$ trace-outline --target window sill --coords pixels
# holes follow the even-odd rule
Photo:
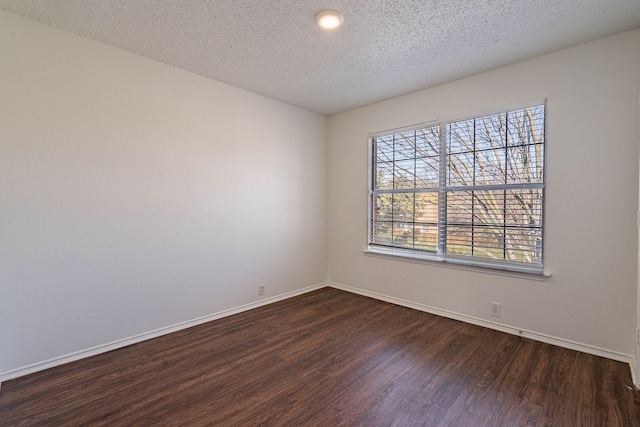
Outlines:
[[[496,265],[481,265],[464,260],[452,259],[445,259],[431,255],[414,253],[389,249],[387,250],[370,247],[362,251],[365,255],[373,257],[389,259],[407,262],[433,265],[442,267],[488,274],[506,276],[538,281],[546,281],[551,276],[543,272],[511,270],[508,266]]]

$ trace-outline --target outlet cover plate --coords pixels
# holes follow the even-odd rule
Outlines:
[[[490,315],[496,317],[500,317],[501,313],[501,305],[500,303],[492,302],[490,304]]]

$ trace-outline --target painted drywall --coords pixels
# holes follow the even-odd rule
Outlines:
[[[631,361],[636,314],[636,267],[637,263],[636,214],[638,203],[638,92],[640,85],[640,30],[635,30],[515,64],[454,82],[333,116],[329,120],[329,198],[328,217],[329,243],[329,278],[333,282],[367,292],[384,295],[472,318],[490,321],[598,349]],[[548,280],[542,281],[446,267],[439,264],[411,263],[370,256],[363,253],[367,243],[367,135],[371,133],[468,113],[482,112],[542,98],[547,100],[546,140],[547,144],[544,259]],[[489,317],[490,301],[502,303],[500,319]]]
[[[0,11],[0,374],[129,337],[296,290],[326,281],[326,118],[165,65]],[[266,283],[266,296],[258,297],[257,284]]]

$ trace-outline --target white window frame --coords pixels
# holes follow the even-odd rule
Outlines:
[[[376,254],[396,256],[416,260],[434,261],[518,272],[544,275],[543,249],[544,237],[544,199],[546,159],[546,100],[537,100],[528,103],[496,109],[488,112],[455,117],[376,133],[369,135],[368,168],[369,197],[368,195],[367,252]],[[501,185],[493,185],[451,186],[446,183],[448,136],[446,127],[453,123],[502,114],[507,114],[527,108],[543,107],[542,147],[543,151],[541,182],[527,183],[505,183]],[[447,226],[447,207],[446,196],[447,192],[462,191],[481,191],[486,190],[499,191],[522,190],[524,189],[539,190],[541,195],[539,228],[541,233],[539,251],[535,262],[523,262],[504,259],[495,259],[471,255],[462,255],[446,252]],[[375,188],[376,164],[376,142],[377,138],[438,126],[439,132],[439,180],[437,188],[421,189],[394,188],[382,190]],[[438,192],[437,250],[410,248],[388,244],[379,244],[374,241],[374,196],[385,193],[423,193],[428,192]]]

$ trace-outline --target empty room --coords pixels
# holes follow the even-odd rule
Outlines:
[[[639,166],[640,160],[640,4],[637,0],[507,1],[314,1],[0,0],[0,426],[195,426],[640,426]]]

